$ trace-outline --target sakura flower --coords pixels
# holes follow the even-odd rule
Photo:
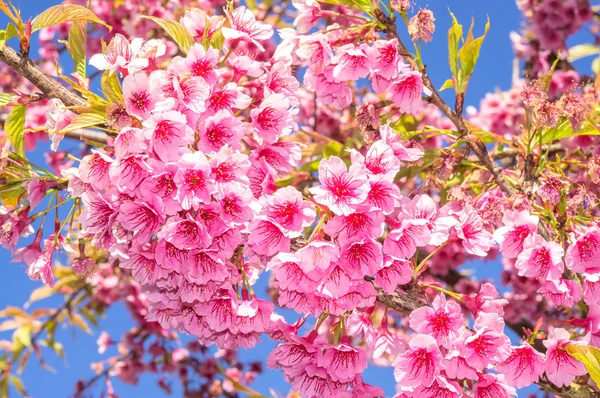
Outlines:
[[[439,344],[446,346],[457,336],[457,332],[463,325],[463,318],[461,309],[459,304],[453,301],[446,302],[446,297],[442,294],[435,297],[431,307],[422,307],[413,311],[410,315],[409,323],[411,328],[417,332],[435,337]]]
[[[299,232],[312,224],[315,218],[316,214],[314,206],[308,202],[303,200],[302,193],[293,187],[289,186],[276,191],[273,195],[263,196],[260,201],[263,207],[261,214],[267,217],[285,230]]]
[[[443,376],[437,376],[432,384],[428,387],[422,386],[417,387],[413,393],[415,397],[430,398],[436,398],[440,397],[447,398],[460,398],[463,396],[462,391],[462,387],[456,382],[452,381],[447,378]]]
[[[307,88],[314,90],[322,103],[326,105],[330,104],[335,108],[339,110],[343,109],[352,103],[352,92],[345,82],[338,82],[333,76],[333,67],[325,67],[322,71],[314,72],[309,69],[304,76],[304,82]]]
[[[364,237],[375,238],[379,238],[382,234],[383,230],[382,228],[384,220],[382,212],[372,211],[370,212],[356,212],[346,216],[335,216],[325,224],[324,230],[330,237],[337,237],[341,241],[346,241],[347,239]]]
[[[555,279],[550,279],[539,288],[537,292],[551,300],[556,307],[562,306],[567,307],[571,307],[581,300],[581,287],[576,281],[559,278]]]
[[[464,345],[461,350],[466,360],[467,364],[477,370],[481,371],[489,365],[499,363],[505,360],[510,355],[510,342],[508,338],[504,333],[504,321],[494,313],[479,313],[475,321],[475,332],[465,340]]]
[[[432,35],[435,29],[434,23],[435,19],[432,11],[425,9],[420,9],[417,14],[410,19],[408,26],[408,33],[412,36],[413,40],[421,39],[426,42],[430,42],[432,39]]]
[[[377,75],[387,80],[392,80],[397,76],[398,72],[399,57],[398,50],[398,43],[397,39],[393,39],[389,40],[378,40],[373,43],[373,47],[370,51],[372,72],[373,76]]]
[[[413,270],[409,261],[399,259],[395,259],[389,256],[384,256],[383,267],[377,271],[375,279],[376,284],[380,286],[386,293],[391,294],[393,293],[398,285],[403,285],[408,283],[412,280],[413,274]]]
[[[562,259],[564,254],[564,250],[561,245],[555,242],[548,242],[535,232],[524,240],[523,247],[523,251],[519,254],[515,263],[519,275],[529,277],[540,278],[557,279],[561,277],[564,270],[564,265]]]
[[[395,155],[393,149],[382,140],[378,140],[371,145],[365,156],[355,150],[351,151],[352,164],[362,164],[373,176],[380,176],[392,182],[400,169],[400,160]]]
[[[227,17],[230,25],[230,27],[223,26],[221,30],[223,35],[227,41],[233,41],[238,40],[251,42],[258,47],[261,52],[265,50],[260,41],[269,39],[273,34],[273,30],[271,26],[262,22],[257,21],[252,11],[243,6],[235,8],[232,13],[227,13]]]
[[[240,141],[245,133],[245,129],[242,123],[227,110],[221,110],[201,122],[198,128],[200,139],[198,143],[198,149],[207,153],[219,151],[224,145],[228,145],[233,149],[240,149]]]
[[[277,253],[289,251],[290,247],[290,239],[282,228],[275,223],[265,217],[255,217],[250,223],[248,227],[250,233],[248,237],[248,242],[256,253],[262,255],[271,256]]]
[[[211,168],[204,154],[200,151],[192,153],[186,153],[182,155],[178,162],[179,168],[175,176],[174,181],[178,189],[177,197],[181,203],[183,209],[197,208],[200,203],[209,203],[213,188],[213,183],[210,177],[211,172]]]
[[[217,30],[220,19],[217,15],[208,15],[203,11],[199,9],[187,9],[180,21],[183,26],[192,34],[197,42],[201,41],[204,38],[210,40],[215,31]]]
[[[321,11],[320,6],[318,2],[314,0],[293,0],[292,3],[294,7],[299,11],[294,21],[294,25],[299,34],[303,34],[307,33],[312,28],[315,23],[320,17]]]
[[[570,344],[577,345],[585,344],[581,341],[571,341],[571,335],[567,330],[560,328],[555,328],[550,331],[547,339],[543,341],[544,346],[548,349],[546,353],[546,360],[544,364],[544,369],[549,380],[558,387],[569,386],[577,376],[585,375],[587,371],[583,363],[574,359],[566,350],[566,346]]]
[[[123,81],[123,96],[127,112],[132,115],[145,120],[155,109],[157,103],[164,99],[154,90],[151,90],[149,77],[143,72],[139,72],[137,73],[126,76]]]
[[[211,87],[215,85],[217,78],[216,68],[219,60],[219,53],[212,47],[206,49],[201,44],[196,43],[188,51],[186,58],[177,57],[173,59],[172,64],[177,65],[173,68],[182,74],[189,72],[194,77],[201,77]]]
[[[442,369],[442,357],[435,339],[431,336],[419,334],[410,340],[408,349],[397,357],[393,365],[395,369],[394,374],[396,380],[404,390],[417,387],[428,387],[432,385]]]
[[[169,111],[151,116],[143,122],[143,135],[150,141],[152,150],[164,162],[173,161],[179,159],[180,148],[185,146],[193,141],[194,132],[187,124],[187,120],[184,115],[176,111]]]
[[[331,211],[338,215],[349,215],[353,212],[353,208],[365,200],[367,195],[369,186],[363,170],[359,165],[351,165],[348,170],[345,164],[339,157],[331,156],[328,160],[324,159],[319,163],[319,180],[322,185],[315,187],[309,189],[318,203],[328,206]]]
[[[109,70],[111,75],[117,70],[123,73],[139,71],[148,65],[148,59],[144,58],[136,58],[137,55],[143,44],[143,39],[137,37],[131,42],[122,35],[117,33],[110,42],[106,49],[106,54],[94,54],[89,60],[89,64],[100,70]]]
[[[417,71],[403,71],[393,80],[388,90],[387,96],[386,98],[394,102],[404,113],[411,114],[416,114],[422,106],[421,94],[424,90],[421,73]]]
[[[577,273],[594,273],[600,271],[600,267],[596,260],[600,254],[600,229],[597,227],[592,227],[580,236],[578,238],[574,243],[569,246],[566,252],[565,261],[568,268]]]
[[[382,138],[393,150],[397,158],[402,161],[413,162],[417,161],[422,158],[424,154],[423,150],[416,148],[409,148],[404,145],[401,141],[400,135],[390,127],[389,123],[381,126],[379,131]]]
[[[481,218],[473,208],[469,205],[466,205],[458,214],[458,224],[455,228],[457,235],[462,241],[462,243],[468,253],[478,256],[485,257],[493,242],[491,234],[484,229],[483,222]]]
[[[96,151],[89,155],[83,158],[79,166],[79,172],[82,181],[91,185],[97,190],[101,190],[107,187],[110,182],[109,172],[110,166],[113,160],[102,151]]]
[[[523,250],[523,243],[525,239],[536,231],[539,218],[530,214],[527,210],[520,211],[510,210],[503,216],[502,221],[504,226],[497,229],[493,234],[494,240],[500,244],[500,252],[507,258],[516,258]]]
[[[234,83],[228,83],[222,88],[213,90],[206,101],[206,116],[212,115],[221,110],[227,110],[233,113],[233,109],[246,109],[251,104],[252,100],[249,96],[240,91],[240,88]]]
[[[357,375],[361,374],[367,368],[367,356],[365,351],[361,348],[342,343],[342,344],[323,346],[323,350],[319,350],[317,354],[317,365],[325,369],[328,373],[332,380],[343,383],[353,380]]]
[[[121,204],[119,210],[120,212],[117,219],[125,229],[133,233],[133,237],[137,239],[141,244],[146,243],[155,232],[157,232],[165,218],[162,212],[162,202],[157,196],[148,197],[149,203],[133,201],[127,201]]]
[[[289,134],[295,125],[289,107],[289,99],[282,94],[272,94],[262,101],[260,107],[256,108],[251,111],[252,124],[255,130],[255,136],[260,143],[264,141],[270,144],[274,143],[280,136]]]
[[[331,63],[335,65],[333,69],[333,76],[335,80],[340,82],[349,81],[354,81],[367,76],[370,71],[370,63],[368,55],[360,47],[353,44],[347,44],[336,49],[336,55],[331,59]]]
[[[474,398],[509,398],[512,396],[517,396],[515,388],[505,383],[502,375],[497,375],[488,373],[480,375],[479,381],[475,386],[473,390]]]
[[[509,357],[503,362],[495,367],[497,371],[504,374],[506,382],[510,385],[513,385],[518,388],[523,388],[537,382],[544,372],[544,355],[538,352],[532,347],[526,343],[513,349]]]
[[[52,98],[50,108],[46,113],[46,126],[52,142],[51,149],[52,151],[56,151],[60,142],[64,136],[56,133],[61,131],[68,127],[76,116],[77,114],[70,110],[66,109],[63,103],[60,99]]]

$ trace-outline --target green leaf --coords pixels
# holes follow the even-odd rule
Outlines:
[[[214,32],[211,38],[210,42],[210,46],[214,48],[214,49],[221,50],[223,47],[225,40],[225,38],[222,33],[220,29],[218,31]]]
[[[555,129],[550,129],[543,134],[541,138],[543,144],[551,143],[555,140],[571,137],[580,136],[596,136],[600,135],[600,131],[589,121],[583,122],[580,129],[576,131],[574,131],[569,121],[565,119],[558,123]]]
[[[326,146],[324,147],[323,152],[323,157],[327,159],[331,156],[339,156],[341,155],[343,150],[344,150],[344,145],[337,141],[333,140],[329,142],[328,142]]]
[[[95,22],[104,25],[111,31],[111,26],[102,21],[94,12],[84,6],[72,4],[64,4],[51,7],[37,16],[32,22],[32,33],[43,28],[63,23],[63,22],[86,21]]]
[[[585,57],[593,55],[600,54],[600,47],[592,44],[579,44],[572,47],[568,50],[568,56],[567,61],[572,62],[578,60]]]
[[[16,28],[13,23],[9,23],[6,30],[0,31],[0,49],[1,51],[4,47],[7,41],[14,37],[18,37],[18,32]]]
[[[26,396],[27,394],[22,381],[19,377],[12,374],[8,376],[8,380],[21,395]]]
[[[439,90],[440,91],[442,91],[448,88],[452,88],[454,87],[454,83],[452,79],[447,79]]]
[[[556,58],[551,67],[550,70],[541,77],[539,79],[542,85],[542,90],[547,91],[550,85],[550,83],[556,67],[560,58],[560,53],[558,53]]]
[[[592,63],[591,68],[594,73],[597,74],[600,72],[600,57],[598,57],[592,61]]]
[[[83,128],[89,127],[106,124],[107,120],[105,116],[97,113],[83,113],[76,116],[68,126],[56,134],[63,134]]]
[[[4,128],[15,152],[20,156],[25,157],[24,146],[24,133],[23,133],[25,122],[26,105],[21,105],[19,106],[14,106],[5,121]]]
[[[450,12],[452,19],[452,25],[448,32],[448,41],[449,61],[449,65],[452,73],[455,78],[458,78],[459,68],[458,63],[458,59],[459,43],[463,33],[463,29],[452,12]]]
[[[179,22],[167,20],[155,17],[149,16],[142,16],[142,18],[150,19],[160,25],[178,45],[183,52],[187,54],[189,50],[194,43],[193,37],[189,31],[182,25]]]
[[[31,327],[28,325],[23,325],[14,332],[13,336],[13,340],[21,344],[25,347],[30,347],[32,343],[31,338]]]
[[[67,48],[74,62],[74,68],[75,72],[79,73],[81,77],[86,77],[86,67],[87,63],[86,58],[86,48],[87,26],[87,21],[80,20],[82,21],[75,21],[69,29]]]
[[[120,84],[119,79],[116,73],[111,75],[109,70],[106,70],[102,76],[101,81],[101,85],[103,93],[106,99],[110,102],[123,102],[123,97],[122,88]]]
[[[326,3],[338,5],[343,5],[352,7],[356,7],[361,10],[369,14],[372,14],[374,10],[374,4],[369,0],[320,0],[321,2]]]
[[[568,344],[565,348],[568,354],[572,356],[575,359],[583,363],[595,383],[600,385],[600,349],[592,346]]]
[[[13,94],[5,93],[0,93],[0,106],[5,106],[9,103],[13,96]]]
[[[469,80],[474,70],[480,53],[481,47],[490,27],[490,21],[488,16],[484,34],[476,39],[473,39],[472,32],[474,21],[471,26],[467,40],[459,52],[461,67],[459,78],[460,83],[459,86],[459,92],[465,92]]]

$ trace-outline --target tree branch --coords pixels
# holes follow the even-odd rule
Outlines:
[[[85,106],[87,101],[66,88],[43,71],[28,58],[20,55],[13,49],[5,45],[0,52],[0,60],[16,72],[28,80],[39,89],[48,98],[58,98],[67,106]]]

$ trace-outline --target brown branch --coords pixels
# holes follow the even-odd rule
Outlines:
[[[86,102],[83,98],[72,92],[63,86],[39,68],[31,59],[20,55],[13,49],[5,45],[0,52],[0,60],[16,72],[28,80],[39,89],[48,98],[58,98],[67,106],[85,106]]]
[[[20,75],[24,77],[40,90],[41,90],[45,97],[51,99],[55,98],[59,99],[67,106],[86,106],[87,101],[75,93],[65,87],[38,67],[30,58],[19,55],[13,48],[5,45],[0,51],[0,60]],[[87,130],[71,132],[66,134],[67,137],[91,141],[106,144],[108,137],[104,133]]]

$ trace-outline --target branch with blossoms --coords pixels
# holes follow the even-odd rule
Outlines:
[[[185,391],[190,391],[189,369],[204,369],[199,395],[241,394],[260,395],[246,386],[257,372],[242,372],[233,352],[254,347],[264,336],[279,342],[266,360],[269,367],[281,369],[292,390],[302,397],[383,397],[384,389],[366,383],[362,375],[367,366],[393,366],[398,398],[445,396],[507,397],[532,384],[563,398],[597,395],[599,344],[598,256],[600,244],[596,207],[600,165],[592,148],[571,144],[596,140],[600,115],[597,87],[563,84],[570,64],[562,61],[556,46],[531,78],[512,91],[511,133],[478,124],[488,119],[464,106],[464,99],[487,33],[475,38],[473,25],[466,35],[454,14],[448,35],[449,77],[440,88],[455,90],[455,106],[445,103],[425,69],[426,44],[435,36],[434,14],[402,0],[378,4],[366,1],[305,2],[258,5],[156,10],[141,20],[137,37],[124,32],[118,12],[101,17],[78,3],[54,7],[27,23],[1,0],[0,7],[14,21],[9,34],[20,40],[21,56],[5,45],[0,55],[15,72],[27,78],[43,95],[19,91],[0,97],[11,110],[5,120],[6,141],[0,189],[2,232],[0,242],[27,266],[27,274],[54,293],[66,282],[53,259],[62,250],[74,269],[70,283],[86,283],[85,310],[95,316],[112,303],[124,300],[136,325],[117,342],[102,334],[100,349],[116,345],[120,355],[96,367],[97,376],[77,384],[76,395],[105,378],[107,393],[113,395],[111,376],[133,384],[146,366],[163,374],[178,372]],[[27,58],[32,32],[53,27],[64,36],[76,71],[68,77],[59,70],[56,77]],[[62,137],[95,133],[81,153],[49,157],[49,168],[28,159],[23,134],[50,133],[53,152],[65,146]],[[475,258],[491,260],[500,255],[505,268],[496,280],[508,286],[502,297],[493,283],[474,279],[458,267]],[[110,25],[116,30],[106,46],[96,46],[87,39]],[[585,0],[566,13],[581,27],[589,6]],[[45,124],[27,121],[37,106],[49,106]],[[193,336],[194,345],[175,348],[177,332]],[[402,40],[396,21],[404,21],[412,43]],[[286,321],[279,308],[290,308],[299,315]],[[26,346],[28,334],[20,329],[14,340]],[[520,342],[512,344],[505,329],[516,330]],[[263,296],[259,282],[268,279],[269,296]],[[15,248],[26,235],[33,235],[33,243]],[[217,345],[222,364],[206,350]],[[97,91],[89,81],[93,75],[101,76]],[[536,32],[541,36],[540,19],[531,20]],[[59,319],[62,311],[51,314],[47,325]],[[273,24],[281,28],[275,41]],[[88,74],[88,65],[100,71]]]

